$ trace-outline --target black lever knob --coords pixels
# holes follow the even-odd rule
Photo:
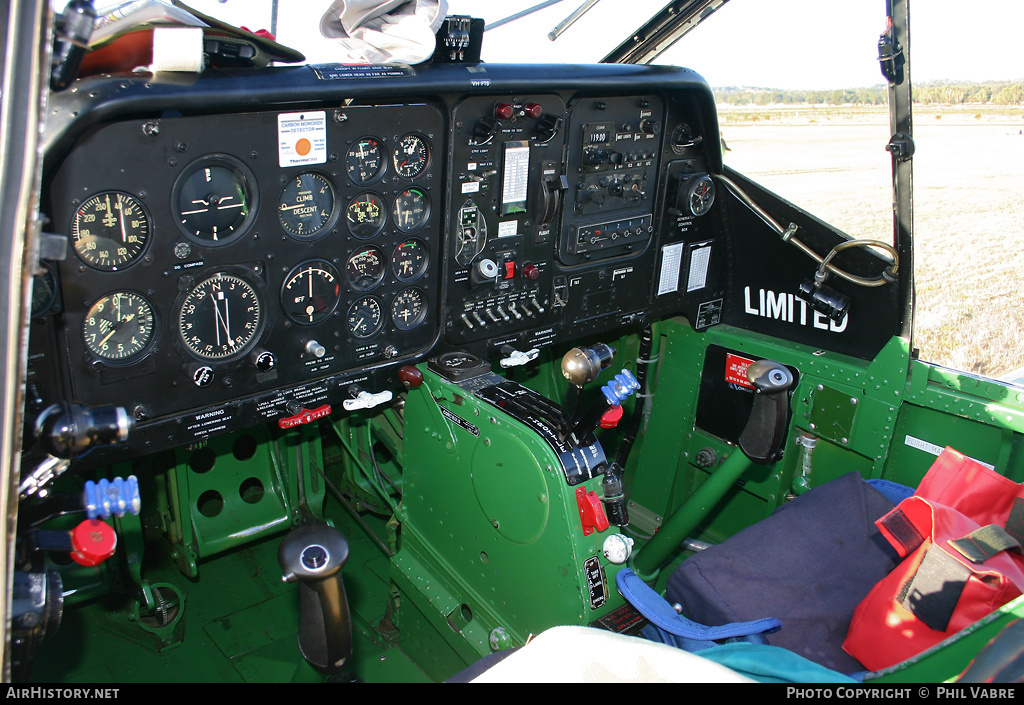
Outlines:
[[[755,397],[750,417],[739,438],[740,449],[754,462],[760,464],[769,464],[775,460],[784,440],[788,419],[788,391],[795,381],[792,373],[782,364],[769,360],[761,360],[751,364],[747,370],[747,378],[755,388]]]
[[[352,653],[352,624],[341,569],[348,559],[349,547],[343,533],[326,524],[306,524],[293,530],[283,539],[278,552],[279,562],[284,572],[283,581],[299,583],[300,611],[299,648],[304,658],[317,669],[327,673],[336,673],[344,667]]]

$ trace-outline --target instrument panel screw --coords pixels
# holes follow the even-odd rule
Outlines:
[[[151,121],[145,123],[140,127],[144,135],[150,137],[157,136],[160,131],[159,123],[152,121]]]
[[[348,121],[348,115],[341,111],[335,111],[333,115],[334,122],[341,123]]]

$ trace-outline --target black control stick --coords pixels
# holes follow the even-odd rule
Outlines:
[[[788,421],[788,391],[794,381],[792,373],[782,364],[769,360],[761,360],[751,364],[747,371],[747,379],[754,385],[756,392],[750,417],[739,439],[739,447],[754,463],[767,464],[774,461],[783,443]]]
[[[293,530],[283,539],[278,552],[279,562],[284,572],[283,580],[287,582],[299,582],[300,620],[298,640],[300,651],[309,663],[323,672],[331,674],[338,673],[345,665],[352,654],[352,624],[341,571],[349,556],[349,547],[344,535],[338,530],[322,522],[303,525]]]

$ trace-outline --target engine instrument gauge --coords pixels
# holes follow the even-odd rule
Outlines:
[[[413,187],[403,190],[395,199],[392,206],[392,216],[396,227],[403,232],[412,232],[421,228],[427,220],[429,215],[429,201],[427,195],[422,189]]]
[[[172,197],[172,208],[180,229],[192,239],[201,244],[225,244],[242,235],[253,220],[257,209],[257,195],[254,189],[255,178],[247,167],[237,160],[226,155],[208,155],[189,165],[174,185]]]
[[[391,270],[397,280],[404,282],[412,282],[419,278],[426,272],[429,262],[429,253],[425,244],[417,239],[409,239],[398,245],[394,252],[391,262]]]
[[[82,330],[84,341],[89,351],[104,361],[125,364],[144,353],[153,339],[155,328],[155,317],[153,307],[145,297],[135,292],[123,291],[105,295],[96,301],[90,308],[85,317]]]
[[[403,331],[407,331],[416,327],[425,319],[426,311],[426,301],[425,294],[418,288],[408,288],[399,293],[392,302],[391,311],[392,319],[395,327]]]
[[[348,310],[347,319],[349,331],[353,338],[364,339],[371,337],[379,331],[383,324],[383,310],[380,300],[373,296],[364,296],[353,303]]]
[[[126,193],[110,191],[98,194],[89,198],[74,213],[71,229],[71,237],[76,254],[87,264],[102,271],[116,271],[135,262],[144,251],[149,235],[149,217],[139,201],[134,197]]]
[[[393,152],[393,162],[396,173],[400,176],[407,179],[413,179],[421,175],[429,167],[430,157],[430,149],[426,138],[417,134],[409,134],[402,138]]]
[[[326,176],[317,172],[305,172],[292,177],[282,191],[278,206],[278,217],[283,228],[291,235],[301,240],[311,240],[325,232],[333,222],[335,215],[335,195],[333,186]]]
[[[317,259],[306,262],[294,268],[288,275],[283,286],[281,297],[281,304],[287,317],[294,322],[301,325],[311,325],[321,322],[332,314],[339,303],[341,278],[339,272],[329,261]]]
[[[177,317],[178,331],[181,341],[189,352],[203,360],[226,361],[242,355],[256,342],[264,324],[264,309],[255,286],[240,276],[224,271],[218,271],[208,276],[190,289],[181,304]]]
[[[691,213],[696,216],[702,216],[709,212],[713,204],[715,196],[715,186],[713,181],[709,176],[705,175],[696,179],[690,187],[688,191],[688,203]]]
[[[346,265],[346,277],[349,285],[354,289],[364,291],[372,289],[382,281],[386,271],[386,261],[384,253],[378,247],[368,247],[352,254],[349,258]]]
[[[386,222],[387,214],[385,203],[381,197],[373,193],[364,193],[351,200],[346,210],[346,216],[350,232],[355,236],[364,239],[370,238],[378,234],[383,228]]]
[[[346,158],[346,170],[351,181],[358,185],[363,186],[374,182],[383,174],[386,164],[384,148],[381,141],[373,137],[366,137],[359,140],[348,150]]]

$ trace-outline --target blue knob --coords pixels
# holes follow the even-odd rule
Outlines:
[[[128,512],[137,515],[141,509],[141,501],[137,478],[133,475],[125,479],[118,477],[111,481],[102,478],[98,483],[90,480],[85,483],[85,492],[84,501],[88,519],[108,518],[112,515],[123,516]]]
[[[610,404],[614,405],[618,405],[627,398],[634,392],[640,388],[639,382],[635,378],[628,370],[623,369],[622,372],[617,375],[610,381],[602,387],[602,391]]]

